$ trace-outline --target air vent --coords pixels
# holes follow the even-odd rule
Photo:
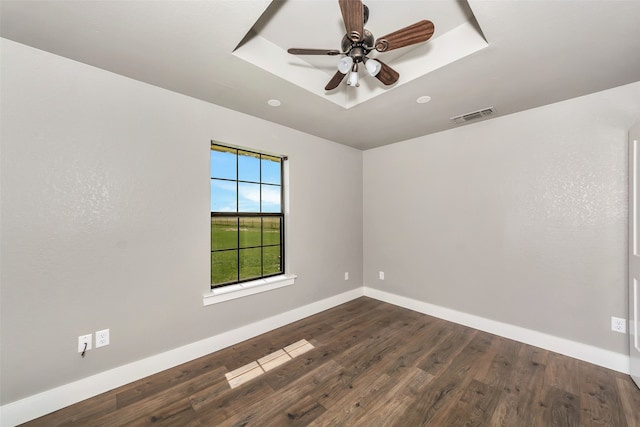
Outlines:
[[[494,107],[491,107],[479,110],[451,118],[452,121],[457,124],[465,123],[474,120],[490,116],[495,113]]]

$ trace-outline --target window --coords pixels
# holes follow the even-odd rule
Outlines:
[[[284,270],[284,213],[283,164],[285,158],[247,150],[220,145],[212,142],[210,155],[211,209],[211,289],[217,288],[283,274]]]

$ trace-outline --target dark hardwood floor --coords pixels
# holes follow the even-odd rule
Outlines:
[[[30,422],[27,426],[134,426],[155,425],[188,426],[418,426],[640,426],[640,392],[627,375],[554,353],[371,299],[363,297],[204,357],[92,398]],[[224,374],[302,339],[309,341],[315,348],[234,389],[229,387]]]

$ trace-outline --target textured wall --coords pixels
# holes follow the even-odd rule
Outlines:
[[[626,353],[626,336],[610,332],[610,316],[627,317],[627,131],[640,116],[640,82],[595,94],[364,152],[364,279],[367,286],[422,301],[622,353]],[[378,279],[378,271],[385,271],[385,281]]]
[[[118,366],[153,355],[362,286],[362,152],[11,42],[2,40],[1,226],[1,386],[3,404]],[[209,144],[211,139],[288,155],[291,179],[288,260],[292,272],[299,276],[294,286],[203,308],[202,296],[209,284]],[[77,336],[110,327],[112,343],[81,360],[77,352]],[[344,271],[350,271],[350,281],[343,281]]]

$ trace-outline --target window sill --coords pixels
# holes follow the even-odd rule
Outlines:
[[[289,274],[270,277],[242,283],[213,289],[203,295],[203,305],[206,306],[215,304],[247,296],[272,290],[287,286],[293,285],[297,276]]]

